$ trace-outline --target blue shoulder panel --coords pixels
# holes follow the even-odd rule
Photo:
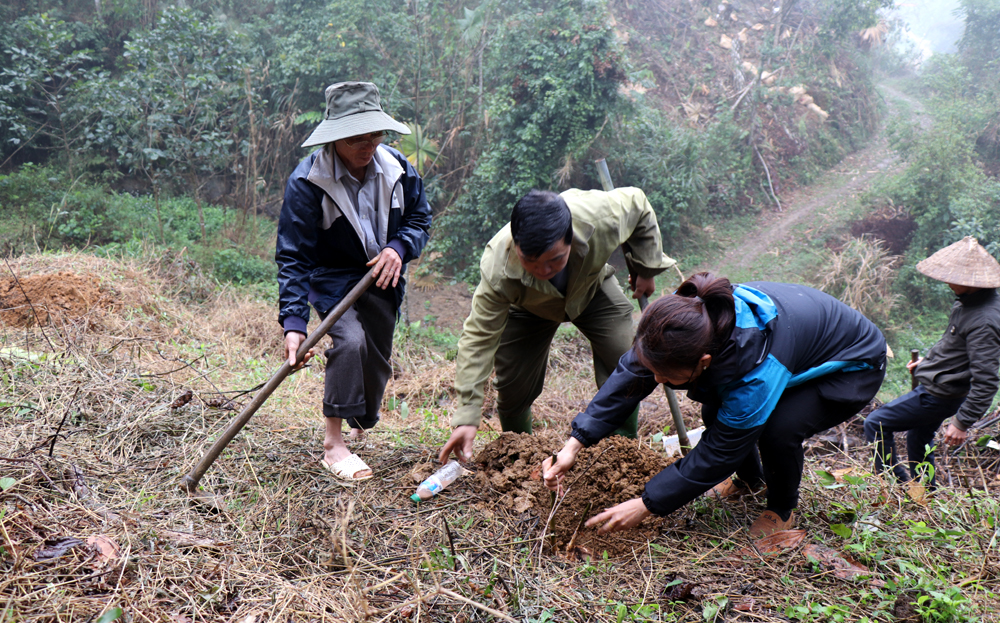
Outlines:
[[[742,378],[721,388],[719,392],[722,402],[718,414],[718,420],[733,428],[746,429],[761,425],[766,421],[776,405],[792,375],[789,370],[772,355],[768,355],[764,362]]]
[[[743,285],[737,285],[733,291],[736,310],[736,326],[740,328],[755,328],[763,330],[770,321],[777,317],[777,309],[771,298],[766,294],[754,288]]]
[[[792,376],[787,385],[789,387],[793,387],[801,384],[816,378],[836,372],[850,372],[868,370],[874,367],[870,364],[865,362],[851,361],[830,361],[796,374]]]

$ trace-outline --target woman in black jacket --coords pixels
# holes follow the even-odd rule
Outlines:
[[[699,444],[685,457],[671,465],[648,482],[642,497],[624,502],[589,519],[588,525],[603,524],[600,533],[632,527],[651,514],[666,515],[717,485],[734,473],[749,487],[767,486],[767,509],[750,529],[755,538],[792,526],[802,472],[804,439],[851,418],[873,398],[885,375],[886,342],[880,331],[864,316],[829,295],[801,285],[760,282],[737,285],[703,272],[685,281],[674,294],[661,297],[643,313],[632,349],[622,357],[616,371],[583,412],[573,420],[571,436],[555,459],[544,463],[545,484],[554,490],[574,463],[578,451],[603,439],[660,383],[688,391],[688,397],[703,404],[702,415],[707,428]]]

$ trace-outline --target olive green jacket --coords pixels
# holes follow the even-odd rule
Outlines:
[[[561,322],[575,320],[591,302],[602,282],[616,271],[607,262],[615,249],[627,242],[631,249],[628,258],[639,276],[650,278],[673,266],[676,261],[663,254],[661,237],[654,212],[642,190],[635,188],[620,188],[610,192],[569,189],[561,194],[573,216],[573,237],[568,265],[569,273],[565,298],[549,281],[539,281],[522,269],[511,235],[509,224],[503,227],[487,245],[480,262],[481,280],[473,296],[471,312],[465,322],[458,347],[455,389],[458,394],[458,406],[452,418],[452,426],[479,425],[484,398],[484,386],[493,369],[495,355],[512,305],[542,318]]]

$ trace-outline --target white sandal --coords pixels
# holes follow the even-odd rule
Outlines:
[[[372,478],[373,474],[355,478],[355,474],[365,471],[372,471],[370,467],[357,455],[352,453],[346,458],[331,465],[321,458],[321,463],[326,471],[330,471],[333,475],[342,480],[353,482],[362,481]]]

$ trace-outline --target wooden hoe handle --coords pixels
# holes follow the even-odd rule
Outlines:
[[[222,434],[202,457],[198,463],[182,480],[181,487],[189,493],[196,493],[201,478],[225,448],[281,383],[293,372],[293,368],[286,359],[281,367],[234,420],[228,426]],[[330,328],[360,297],[371,285],[375,280],[370,270],[330,312],[313,333],[309,334],[296,353],[296,360],[301,362],[307,353],[328,332]]]

